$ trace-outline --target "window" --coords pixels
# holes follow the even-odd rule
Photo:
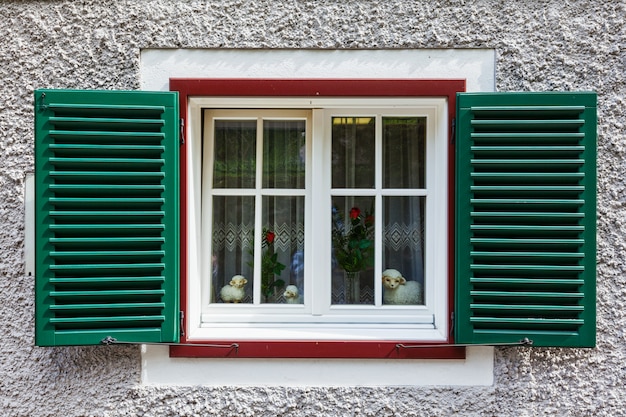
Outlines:
[[[464,343],[515,343],[527,336],[537,345],[589,346],[594,344],[595,219],[595,95],[591,93],[521,93],[465,94],[455,97],[463,83],[454,81],[358,80],[179,80],[172,83],[180,93],[178,107],[175,94],[136,92],[86,92],[43,90],[35,92],[36,136],[36,336],[38,345],[93,344],[109,340],[128,342],[220,342],[200,349],[222,350],[221,356],[413,357],[406,344],[433,340],[448,345],[453,310],[456,341]],[[222,227],[212,211],[227,216],[227,199],[254,198],[251,255],[243,244],[234,258],[240,267],[249,265],[246,255],[253,256],[251,291],[240,305],[219,303],[216,294],[206,291],[225,282],[202,278],[205,241],[218,242],[211,230]],[[373,215],[373,272],[364,272],[357,301],[347,302],[341,275],[331,273],[316,288],[314,271],[332,267],[333,202],[345,225],[353,207]],[[382,270],[399,265],[385,235],[398,218],[405,222],[409,211],[425,229],[423,304],[386,305],[382,288]],[[302,250],[304,261],[302,303],[283,303],[280,298],[263,303],[263,287],[258,278],[263,256],[263,231],[284,223],[296,230],[304,223],[304,238],[278,236],[290,257]],[[396,171],[386,175],[385,142],[409,132],[424,132],[424,179],[404,186]],[[232,130],[233,120],[239,133],[256,128],[254,186],[230,186],[230,158],[211,136]],[[262,174],[302,170],[275,157],[271,170],[262,155],[286,151],[284,146],[263,147],[263,143],[301,134],[304,128],[304,175],[294,174],[264,182]],[[333,138],[358,137],[373,137],[375,161],[358,167],[348,146],[333,150]],[[232,329],[239,323],[254,323],[234,336],[209,337],[210,326]],[[246,317],[233,323],[220,323],[211,309],[242,312]],[[429,255],[448,268],[443,280],[429,273]],[[444,236],[428,237],[433,219],[445,219]],[[291,331],[267,326],[272,319],[304,333],[283,339]],[[333,152],[344,157],[335,177],[331,168]],[[448,148],[434,157],[445,169],[433,164],[429,153],[441,144]],[[357,182],[357,174],[373,172],[373,185]],[[326,332],[339,322],[351,327],[328,337]],[[207,354],[181,346],[172,349],[173,354]],[[412,318],[395,334],[398,316]],[[185,123],[181,139],[177,114],[179,106]],[[414,263],[401,267],[419,275],[420,267]],[[441,173],[448,174],[443,183],[429,183]],[[385,200],[408,202],[388,209]],[[233,255],[223,252],[221,262],[232,262]],[[320,245],[311,237],[313,233],[325,235]],[[438,209],[447,209],[448,216],[430,215]],[[276,199],[280,199],[281,219],[277,222]],[[422,247],[413,242],[409,258]],[[182,142],[181,166],[178,170],[178,149]],[[236,353],[231,343],[242,341]],[[335,275],[336,299],[331,297]],[[429,245],[443,245],[430,253]],[[218,180],[202,178],[217,173]],[[437,294],[436,285],[448,286]],[[179,323],[186,333],[179,338]],[[296,343],[299,352],[288,351]]]
[[[205,299],[200,298],[202,315],[200,328],[192,333],[194,338],[220,340],[299,340],[399,340],[404,339],[443,340],[447,339],[446,272],[445,254],[447,153],[446,104],[445,99],[289,99],[263,99],[272,108],[252,110],[244,99],[239,108],[223,109],[206,108],[220,106],[219,98],[192,99],[192,108],[199,107],[203,116],[202,211],[201,286]],[[383,285],[383,271],[394,269],[410,280],[405,286],[401,276],[387,277],[408,290],[396,300]],[[230,287],[233,276],[246,284],[236,291]],[[229,290],[240,294],[232,299]]]

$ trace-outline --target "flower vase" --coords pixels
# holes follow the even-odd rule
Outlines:
[[[360,304],[360,271],[344,271],[344,290],[345,304]]]

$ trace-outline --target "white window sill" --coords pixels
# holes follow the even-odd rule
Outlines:
[[[279,386],[302,387],[405,386],[489,386],[493,384],[493,369],[494,349],[490,347],[473,347],[467,348],[465,360],[446,359],[439,360],[427,359],[422,360],[336,359],[248,359],[170,358],[168,346],[143,345],[142,350],[142,384],[150,386],[189,386],[193,385],[212,386]]]

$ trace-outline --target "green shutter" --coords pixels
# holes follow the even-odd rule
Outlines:
[[[464,93],[457,96],[456,175],[456,274],[455,339],[457,343],[478,344],[514,343],[527,338],[536,346],[567,346],[590,347],[595,345],[596,169],[596,93],[551,93]]]
[[[83,91],[39,90],[35,92],[36,313],[36,344],[40,346],[81,345],[98,344],[108,336],[123,342],[177,342],[179,337],[179,257],[178,110],[176,93],[129,91]]]

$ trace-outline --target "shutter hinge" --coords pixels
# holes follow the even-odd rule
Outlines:
[[[40,104],[39,103],[38,108],[40,111],[44,111],[48,109],[48,105],[46,105],[44,99],[45,101],[46,94],[42,92],[39,98]]]
[[[179,311],[180,323],[180,336],[183,337],[185,336],[184,327],[184,311],[180,310],[182,311]]]
[[[519,341],[519,344],[523,346],[532,346],[534,342],[534,341],[526,337]]]
[[[183,118],[181,118],[180,121],[180,145],[184,145],[185,143],[185,122]]]
[[[455,144],[456,140],[456,118],[453,118],[451,122],[451,135],[450,142],[453,146]]]
[[[101,340],[100,343],[104,345],[112,345],[117,343],[117,339],[111,336],[107,336]]]
[[[451,337],[454,333],[455,321],[455,313],[453,312],[451,312],[450,319],[451,323],[450,328],[450,335]]]

